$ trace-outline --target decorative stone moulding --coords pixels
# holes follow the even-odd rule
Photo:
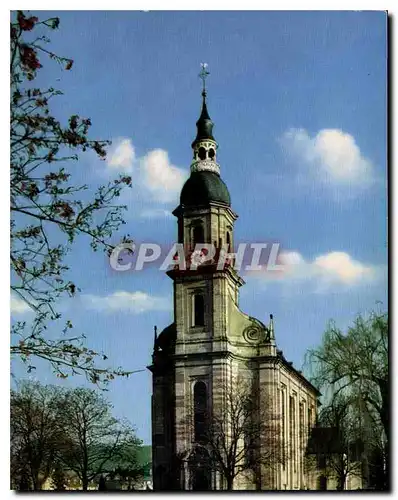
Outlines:
[[[216,142],[209,139],[207,140],[201,140],[196,143],[194,147],[194,151],[196,152],[198,151],[200,147],[204,147],[207,151],[208,150],[212,147],[215,151],[216,150],[218,146]]]
[[[251,344],[255,344],[268,343],[270,340],[270,335],[269,331],[256,324],[253,324],[245,328],[243,332],[243,336],[246,342]]]
[[[215,141],[207,140],[203,140],[194,144],[193,149],[193,161],[201,161],[210,160],[216,162],[216,156],[217,144]]]
[[[215,161],[209,160],[196,160],[191,163],[191,172],[209,171],[215,173],[220,174],[220,167]]]

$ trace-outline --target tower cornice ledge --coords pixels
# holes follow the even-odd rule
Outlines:
[[[217,269],[217,264],[205,264],[201,266],[194,270],[192,269],[181,270],[179,269],[171,269],[165,272],[171,279],[176,280],[180,278],[186,280],[192,277],[192,280],[196,280],[202,275],[203,277],[207,276],[211,274],[215,277],[227,274],[239,287],[245,284],[245,282],[242,277],[238,275],[237,271],[231,266],[227,266],[223,269]]]
[[[198,212],[205,211],[205,213],[212,208],[216,208],[225,210],[235,222],[239,218],[238,214],[231,209],[228,205],[222,203],[214,202],[210,202],[205,205],[198,205],[194,207],[190,206],[179,205],[174,209],[172,213],[175,217],[179,218],[183,215],[197,214]]]
[[[214,161],[210,160],[194,160],[191,164],[191,172],[195,172],[208,171],[216,173],[220,176],[220,168],[219,164]]]

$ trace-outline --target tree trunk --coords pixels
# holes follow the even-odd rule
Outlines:
[[[82,480],[82,489],[83,491],[87,491],[88,489],[88,478],[86,477],[85,476]]]
[[[389,440],[389,391],[388,380],[384,381],[380,381],[379,384],[382,401],[381,411],[380,412],[380,416],[388,442]]]
[[[337,490],[342,491],[344,490],[346,476],[344,472],[342,472],[341,474],[340,472],[338,479]]]
[[[21,491],[28,491],[31,489],[30,486],[29,475],[24,472],[22,472],[19,484],[19,488],[17,488]]]
[[[363,489],[366,489],[369,485],[369,463],[368,454],[366,451],[363,456],[362,463],[362,481]]]
[[[347,470],[346,466],[348,463],[346,464],[345,455],[343,454],[339,459],[338,473],[337,484],[337,490],[342,491],[344,490],[345,483],[346,477],[346,470]]]
[[[33,473],[32,476],[33,491],[40,491],[40,482],[38,477],[38,473]]]

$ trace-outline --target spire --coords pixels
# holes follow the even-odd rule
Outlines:
[[[274,327],[273,314],[270,314],[269,333],[270,331],[270,341],[273,342],[275,341]]]
[[[209,74],[206,63],[201,63],[202,68],[199,76],[202,80],[203,84],[202,93],[202,109],[200,117],[196,123],[197,127],[197,134],[195,139],[192,144],[193,154],[193,159],[191,165],[191,173],[200,172],[212,172],[220,176],[220,168],[217,162],[216,153],[218,146],[213,136],[212,130],[214,125],[208,113],[206,99],[207,94],[206,89],[206,79]]]
[[[192,148],[198,141],[209,139],[215,141],[213,136],[212,131],[214,124],[211,119],[208,112],[207,107],[206,99],[207,95],[206,88],[206,77],[210,74],[207,68],[207,63],[201,63],[202,68],[199,76],[202,80],[203,84],[202,95],[202,109],[200,117],[196,123],[197,129],[197,135],[192,145]]]
[[[154,351],[155,351],[159,350],[157,348],[157,326],[154,326]]]

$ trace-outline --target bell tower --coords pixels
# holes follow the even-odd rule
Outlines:
[[[192,144],[193,156],[190,169],[190,176],[182,188],[179,205],[173,213],[177,219],[179,244],[183,244],[186,257],[186,266],[175,265],[166,272],[173,282],[174,300],[174,322],[157,335],[155,330],[154,350],[150,369],[153,375],[152,420],[153,477],[155,490],[223,490],[220,473],[209,469],[205,446],[200,446],[206,417],[216,411],[221,412],[224,399],[223,389],[236,373],[250,371],[253,364],[251,358],[257,356],[276,356],[273,328],[267,327],[260,321],[250,317],[239,310],[239,288],[245,283],[234,267],[234,224],[238,216],[232,209],[229,191],[221,176],[217,156],[218,145],[213,134],[213,124],[207,108],[206,78],[209,74],[204,63],[200,75],[203,81],[201,114],[196,124],[197,134]],[[227,256],[221,260],[222,251]],[[212,248],[215,254],[208,255]]]
[[[221,251],[233,252],[233,228],[237,216],[231,208],[230,194],[220,175],[220,167],[217,161],[217,151],[218,145],[213,135],[213,124],[207,109],[205,79],[208,73],[204,65],[200,75],[203,79],[202,108],[197,124],[197,135],[192,144],[193,154],[190,176],[181,190],[180,204],[173,213],[177,217],[179,232],[179,243],[183,243],[187,260],[187,269],[181,272],[178,268],[168,272],[169,276],[175,281],[175,301],[176,323],[178,334],[177,340],[181,341],[181,354],[186,352],[190,344],[195,345],[196,353],[213,351],[215,342],[225,341],[227,336],[226,314],[227,302],[230,296],[237,302],[239,288],[244,282],[228,262],[219,270],[215,262]],[[208,251],[214,252],[214,263],[210,258],[201,265],[197,262]]]
[[[223,244],[229,245],[229,250],[232,250],[233,225],[237,215],[230,209],[231,203],[229,191],[220,176],[220,167],[217,161],[217,153],[218,145],[213,135],[213,128],[214,124],[209,115],[206,102],[207,94],[205,83],[208,72],[204,63],[200,75],[203,81],[202,100],[202,108],[200,116],[196,123],[197,131],[196,139],[192,142],[193,157],[190,168],[191,173],[190,177],[182,189],[179,206],[173,213],[178,218],[179,236],[179,242],[184,244],[187,250],[194,249],[195,245],[203,243],[212,244],[216,249],[221,248]],[[218,209],[210,211],[211,206]]]

